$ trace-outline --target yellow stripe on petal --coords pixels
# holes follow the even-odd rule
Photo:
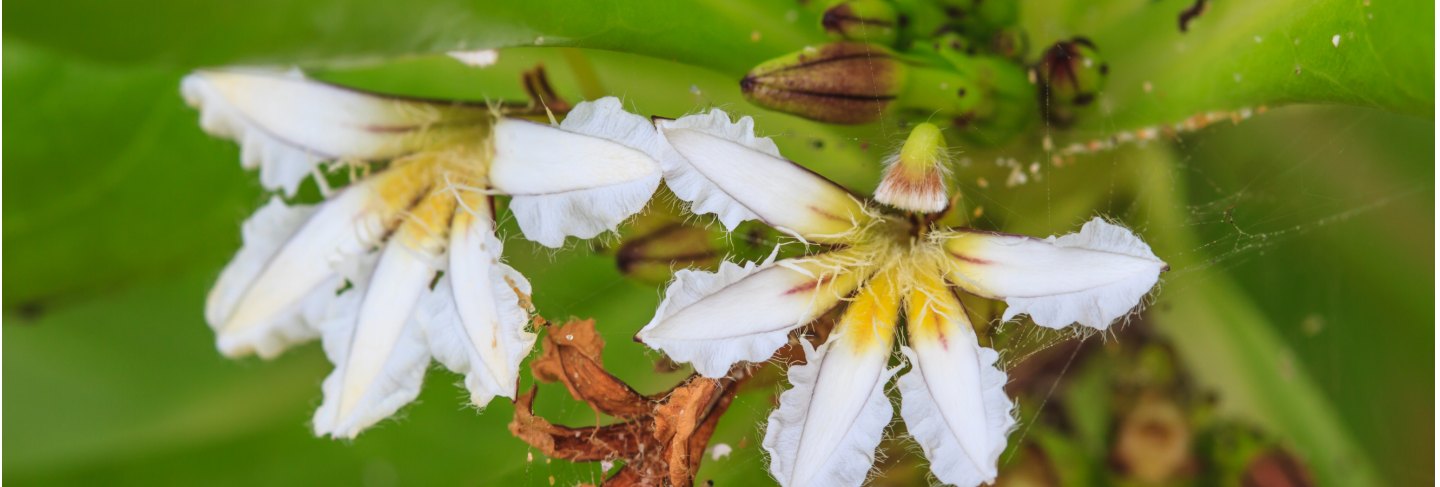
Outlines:
[[[411,209],[405,221],[397,231],[399,242],[426,255],[438,256],[444,251],[449,235],[450,224],[457,205],[457,199],[454,193],[442,188],[433,190]]]
[[[860,485],[873,464],[875,449],[893,416],[892,407],[884,392],[885,386],[898,369],[886,369],[899,315],[901,295],[896,273],[891,270],[877,275],[864,286],[848,307],[836,329],[818,351],[811,351],[807,341],[801,341],[806,353],[806,364],[790,368],[788,376],[793,387],[781,395],[779,408],[770,416],[763,446],[771,456],[770,472],[784,486]]]
[[[958,328],[971,329],[971,323],[966,317],[958,299],[936,272],[916,273],[911,278],[911,286],[906,295],[907,323],[907,333],[912,341],[947,341],[947,334],[953,334]]]
[[[1015,421],[1012,414],[1013,404],[1002,390],[1007,378],[995,365],[999,355],[993,350],[981,347],[968,317],[958,297],[946,286],[937,269],[915,275],[907,299],[907,329],[909,346],[901,349],[911,363],[911,369],[898,381],[902,399],[901,413],[907,428],[925,453],[937,478],[946,484],[967,485],[992,483],[997,473],[998,458],[1006,446],[1006,438]]]
[[[217,330],[219,346],[226,355],[235,356],[258,352],[268,357],[278,353],[285,343],[283,330],[296,330],[295,320],[314,321],[303,317],[307,309],[320,309],[327,299],[333,298],[340,277],[332,262],[367,253],[402,223],[401,216],[435,185],[437,165],[434,153],[425,153],[399,161],[392,167],[343,190],[333,198],[319,205],[314,213],[293,218],[304,218],[303,225],[296,221],[286,223],[285,235],[272,237],[283,241],[267,242],[261,251],[243,253],[237,257],[236,269],[223,275],[212,294],[216,296],[207,312],[207,318]],[[292,332],[297,338],[308,333]]]
[[[857,353],[873,351],[877,348],[889,349],[893,340],[895,329],[899,316],[902,294],[894,272],[881,272],[869,281],[861,290],[845,311],[834,332],[847,338],[844,342],[852,346]]]

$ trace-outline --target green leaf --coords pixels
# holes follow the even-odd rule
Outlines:
[[[218,269],[239,242],[235,224],[261,202],[254,178],[242,171],[227,143],[198,135],[196,114],[185,106],[178,94],[179,71],[172,69],[122,69],[89,63],[73,63],[54,53],[13,41],[5,45],[4,90],[12,102],[5,107],[6,179],[4,186],[4,243],[12,256],[23,255],[24,259],[7,259],[3,277],[24,285],[11,287],[3,296],[6,308],[25,303],[31,308],[54,307],[83,294],[107,292],[130,280],[159,278],[191,270],[194,262],[203,262],[206,269]]]
[[[663,59],[722,69],[737,76],[756,62],[822,39],[817,13],[791,3],[712,0],[695,2],[581,2],[549,0],[514,2],[505,0],[400,2],[373,0],[358,2],[331,0],[307,1],[199,2],[168,0],[147,3],[144,7],[101,0],[76,0],[58,9],[53,2],[26,0],[9,5],[12,21],[5,35],[108,62],[162,64],[183,67],[245,63],[292,63],[304,61],[368,60],[377,57],[526,45],[573,46],[639,53]]]
[[[1370,455],[1354,441],[1351,432],[1308,370],[1295,361],[1294,353],[1260,309],[1226,277],[1203,265],[1204,255],[1183,251],[1201,247],[1182,210],[1188,206],[1183,191],[1166,183],[1174,170],[1171,157],[1161,150],[1128,159],[1146,165],[1140,182],[1146,193],[1151,245],[1164,255],[1174,270],[1150,317],[1158,329],[1169,337],[1183,362],[1202,388],[1219,391],[1219,414],[1251,421],[1285,439],[1321,478],[1339,485],[1380,485],[1380,478]]]
[[[1434,43],[1433,2],[1308,1],[1228,2],[1203,0],[1204,12],[1189,23],[1187,33],[1179,30],[1179,15],[1194,3],[1190,0],[1115,0],[1099,4],[1086,1],[1055,0],[1023,6],[1022,21],[1034,45],[1041,47],[1075,36],[1089,37],[1099,48],[1111,74],[1096,107],[1081,113],[1074,136],[1094,137],[1151,126],[1174,124],[1201,113],[1297,103],[1334,103],[1369,106],[1422,117],[1434,118]]]

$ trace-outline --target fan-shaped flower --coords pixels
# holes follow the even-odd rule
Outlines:
[[[896,341],[910,368],[898,381],[902,417],[942,482],[973,486],[995,479],[998,459],[1015,420],[995,351],[981,346],[957,290],[1008,303],[1004,320],[1026,313],[1039,325],[1057,329],[1075,323],[1100,330],[1133,310],[1167,267],[1130,231],[1097,218],[1085,224],[1079,233],[1045,239],[960,228],[938,228],[927,218],[892,213],[781,157],[770,139],[755,137],[748,117],[733,124],[724,112],[718,111],[656,123],[668,144],[661,160],[668,184],[698,212],[715,213],[728,228],[746,219],[759,219],[802,240],[827,246],[827,250],[802,257],[741,265],[726,263],[716,272],[678,271],[653,319],[636,338],[711,377],[724,376],[735,363],[764,361],[786,342],[788,334],[840,304],[847,307],[825,343],[815,350],[805,340],[806,364],[789,368],[790,389],[781,395],[779,407],[770,417],[763,446],[770,453],[770,471],[783,486],[860,485],[874,462],[874,452],[893,413],[884,388],[901,367],[888,368]],[[877,200],[920,214],[945,207],[943,140],[935,127],[921,125],[888,169]],[[903,319],[904,340],[898,338]]]
[[[640,210],[660,183],[657,141],[650,121],[625,111],[614,97],[578,105],[559,126],[506,117],[503,107],[384,96],[305,79],[297,73],[250,71],[201,71],[186,77],[182,90],[188,102],[199,109],[204,130],[240,142],[244,166],[259,168],[263,186],[290,194],[325,161],[351,165],[361,176],[317,205],[288,205],[277,195],[244,224],[244,246],[226,268],[208,297],[206,319],[216,331],[219,349],[228,356],[274,356],[294,344],[320,336],[335,370],[323,383],[324,399],[313,420],[316,434],[350,438],[415,399],[431,357],[463,375],[473,405],[483,406],[496,396],[514,397],[520,364],[536,338],[527,330],[530,287],[525,278],[500,261],[502,243],[495,237],[492,194],[511,195],[510,207],[526,237],[552,247],[562,245],[566,236],[593,237]]]

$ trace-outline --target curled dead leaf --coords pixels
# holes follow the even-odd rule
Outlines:
[[[602,359],[604,341],[596,331],[594,320],[574,320],[559,326],[550,326],[542,342],[542,354],[531,363],[533,377],[542,382],[562,382],[575,399],[586,402],[598,412],[621,418],[633,418],[649,414],[654,407],[653,402],[605,370]]]
[[[618,423],[578,428],[553,424],[533,413],[535,389],[517,398],[515,415],[510,425],[512,434],[550,457],[576,461],[624,461],[624,466],[602,484],[608,486],[683,486],[691,484],[719,419],[727,409],[743,376],[715,379],[693,376],[662,394],[644,396],[605,370],[601,358],[604,342],[595,331],[593,320],[573,320],[567,324],[550,328],[544,340],[542,355],[532,363],[532,372],[539,381],[563,383],[574,398],[585,402],[595,410],[622,419]]]

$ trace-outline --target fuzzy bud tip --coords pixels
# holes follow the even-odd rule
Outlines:
[[[900,151],[888,161],[884,177],[875,195],[877,201],[903,210],[926,213],[938,212],[948,207],[949,199],[945,179],[948,172],[948,151],[943,135],[938,127],[929,123],[921,123],[914,128]]]

